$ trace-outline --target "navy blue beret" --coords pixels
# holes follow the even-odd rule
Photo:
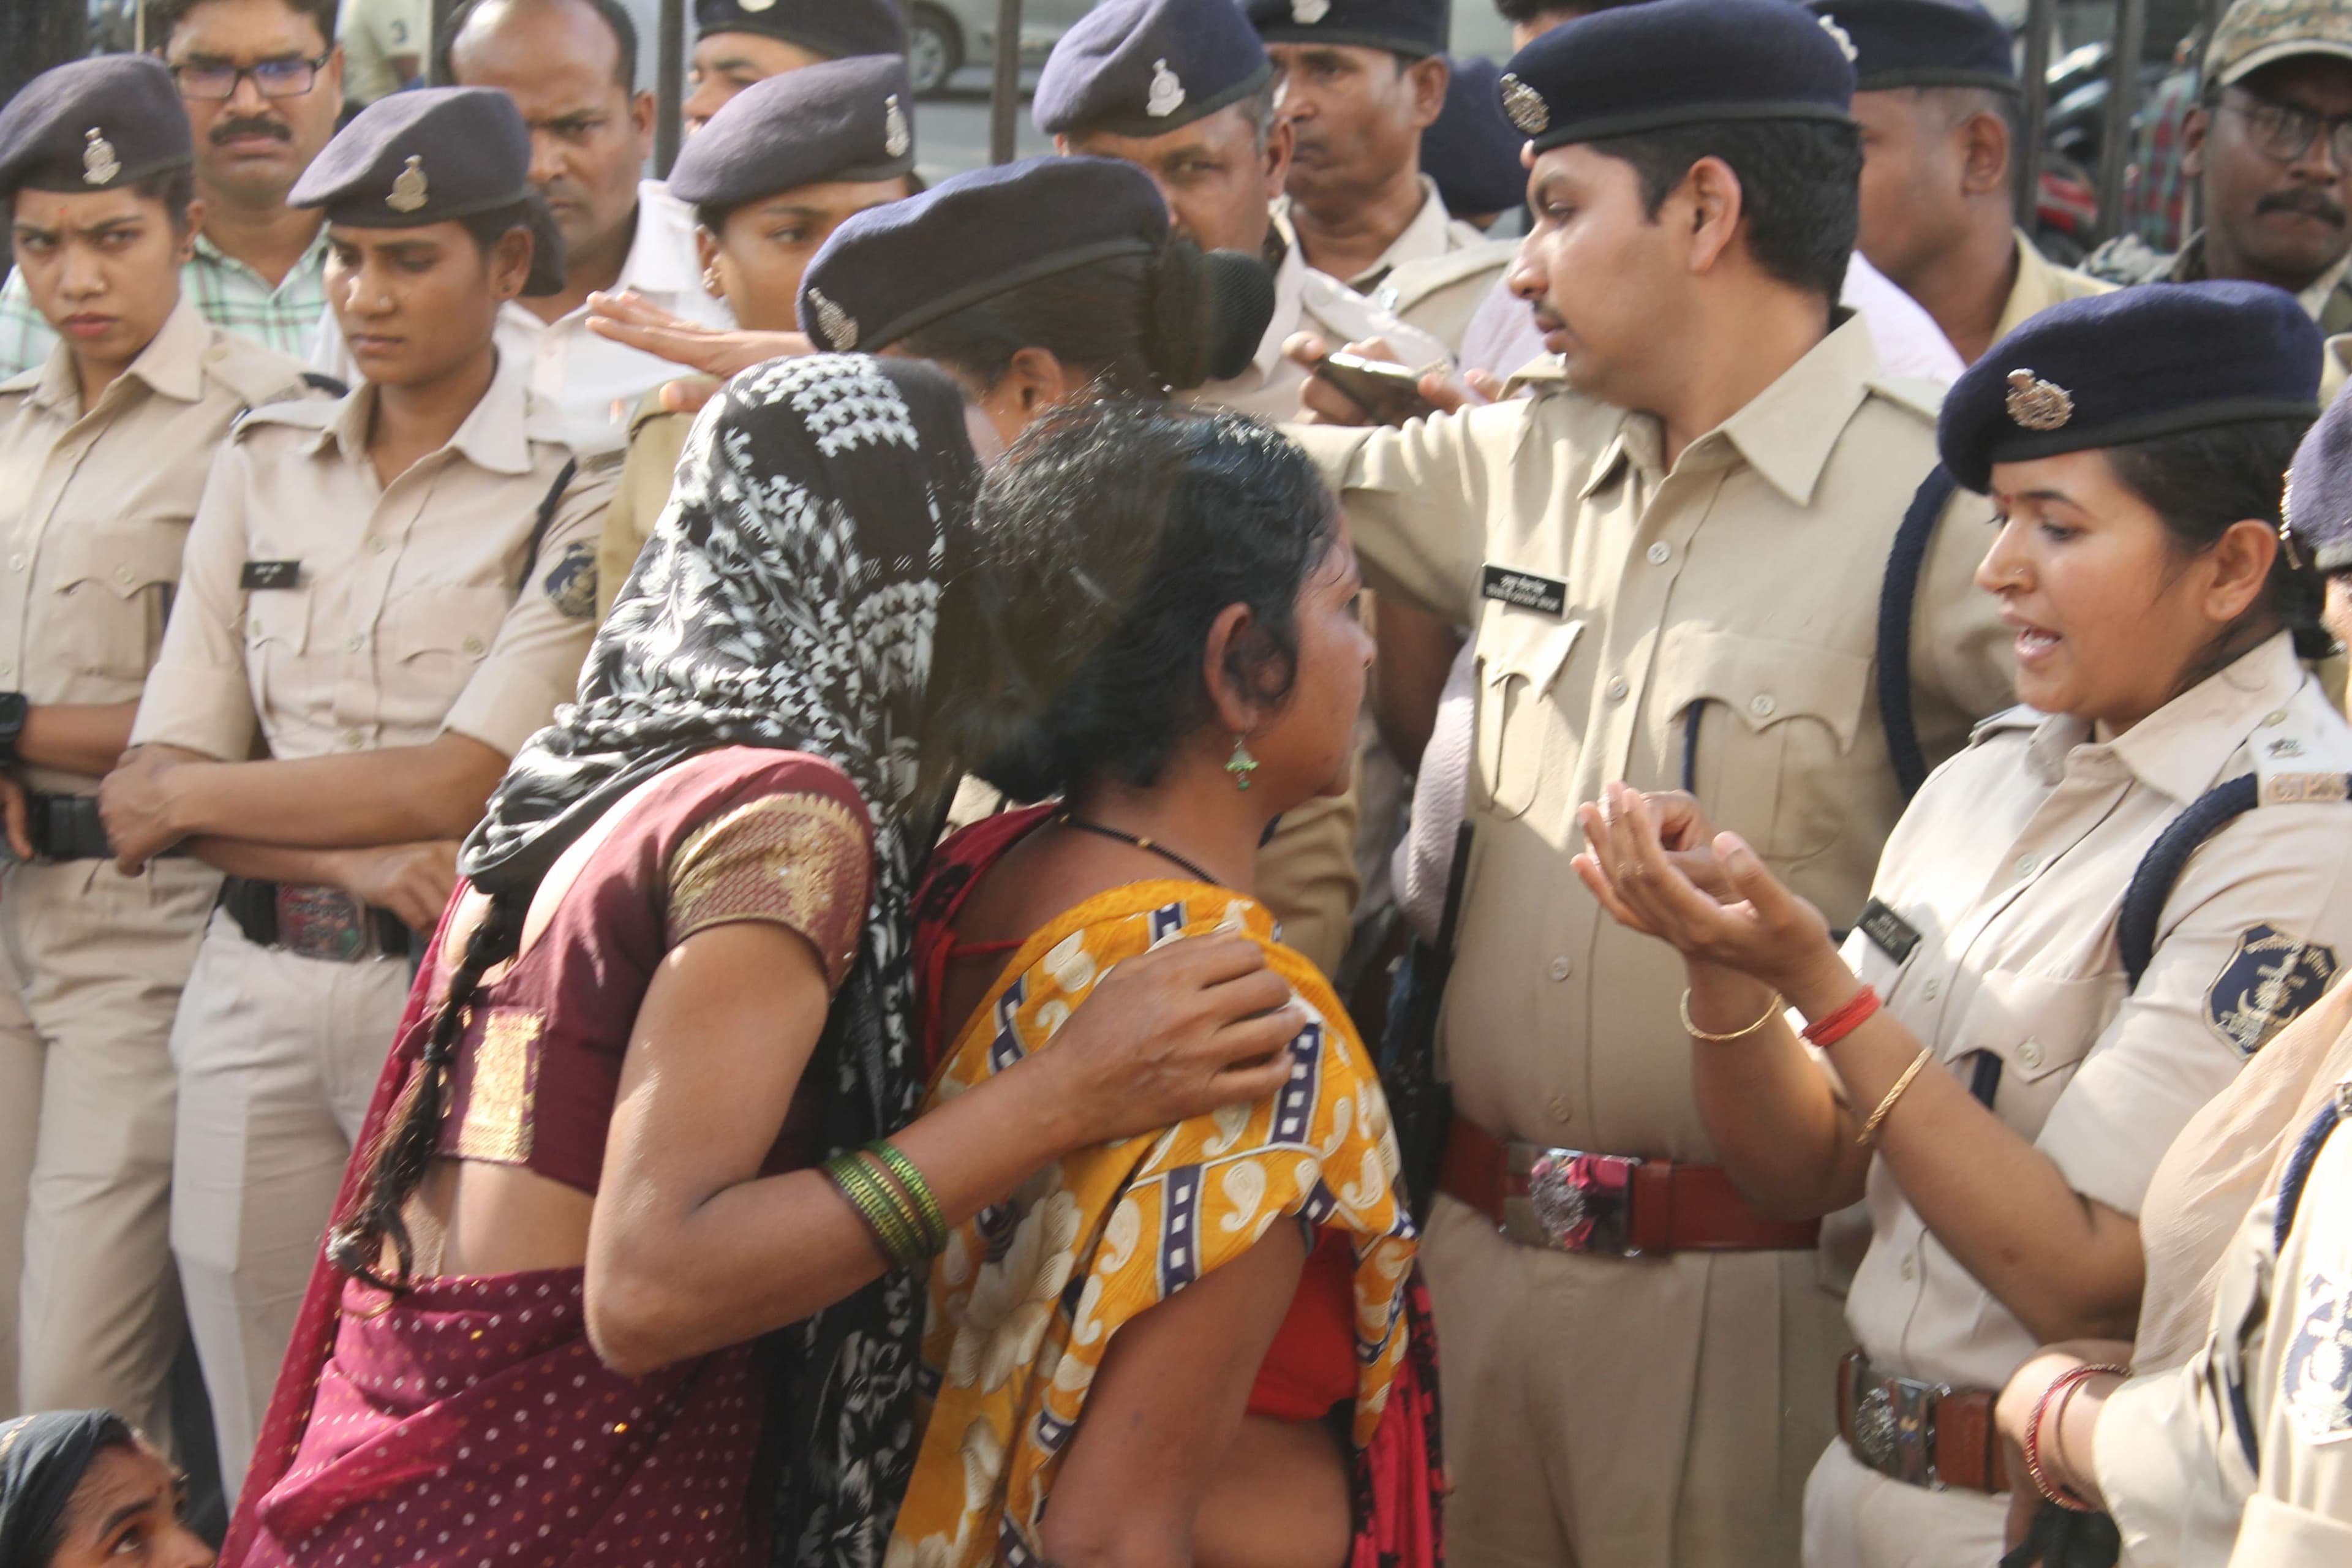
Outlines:
[[[188,118],[166,68],[146,56],[110,55],[72,61],[37,75],[0,109],[0,195],[26,186],[51,191],[87,192],[112,189],[192,163],[193,150]]]
[[[1057,41],[1038,79],[1032,108],[1034,123],[1047,136],[1094,131],[1129,138],[1161,135],[1244,100],[1271,80],[1272,66],[1262,42],[1233,0],[1109,0],[1089,13]]]
[[[695,0],[697,37],[727,32],[746,32],[772,37],[836,59],[863,55],[903,54],[906,47],[903,19],[894,0]]]
[[[2294,538],[2311,555],[2316,571],[2330,574],[2352,568],[2352,402],[2340,393],[2327,406],[2298,447],[2288,476],[2284,517]]]
[[[1448,45],[1450,0],[1248,0],[1248,16],[1266,44],[1307,45],[1324,44],[1382,48],[1413,58],[1443,54]]]
[[[1991,466],[2263,418],[2310,417],[2316,411],[2322,335],[2294,297],[2268,285],[2237,281],[2147,285],[2062,303],[2034,316],[1995,345],[1955,383],[1942,405],[1937,441],[1943,464],[1959,483],[1977,492],[1989,489]]]
[[[1582,16],[1546,33],[1513,57],[1500,82],[1502,109],[1538,152],[1566,144],[1696,123],[1777,120],[1846,122],[1855,79],[1848,47],[1809,12],[1785,0],[1650,0]]]
[[[1490,59],[1480,57],[1451,61],[1452,74],[1444,104],[1437,120],[1423,132],[1421,145],[1421,169],[1434,181],[1447,210],[1455,216],[1473,216],[1512,210],[1525,203],[1528,175],[1519,159],[1526,139],[1501,111],[1498,83],[1501,68]]]
[[[2015,90],[2019,86],[2009,29],[1974,0],[1811,0],[1810,9],[1841,30],[1853,48],[1858,91],[1924,87],[1968,87]]]
[[[1169,242],[1170,218],[1157,187],[1139,167],[1121,160],[1073,156],[1034,159],[960,174],[916,196],[854,215],[833,232],[805,271],[797,311],[803,328],[822,348],[879,351],[917,330],[1019,285],[1113,257],[1157,255]]]
[[[914,166],[914,138],[908,110],[913,100],[903,57],[872,56],[835,60],[764,79],[734,96],[685,145],[667,182],[671,194],[693,205],[730,206],[783,191],[822,183],[881,181],[905,174]]]
[[[531,156],[530,133],[511,97],[489,88],[424,88],[391,94],[362,109],[327,145],[301,174],[287,198],[290,206],[324,208],[328,223],[351,228],[401,228],[441,223],[517,205],[525,207],[536,244],[528,294],[553,293],[562,288],[563,249],[560,233],[529,178]]]

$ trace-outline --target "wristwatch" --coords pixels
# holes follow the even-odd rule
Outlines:
[[[20,691],[0,692],[0,765],[14,765],[20,762],[18,744],[26,725],[30,705],[26,696]]]

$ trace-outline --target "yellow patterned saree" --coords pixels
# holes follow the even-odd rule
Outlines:
[[[1372,1066],[1329,985],[1309,962],[1281,944],[1263,906],[1200,882],[1152,881],[1097,895],[1034,933],[1008,963],[935,1077],[929,1103],[944,1101],[1050,1044],[1070,1013],[1115,963],[1166,942],[1214,931],[1245,931],[1317,1016],[1291,1042],[1292,1078],[1277,1096],[1068,1157],[956,1230],[932,1272],[919,1386],[929,1421],[889,1553],[890,1568],[954,1568],[1039,1561],[1039,1527],[1058,1465],[1111,1341],[1124,1325],[1204,1274],[1236,1259],[1276,1224],[1306,1222],[1352,1243],[1357,1382],[1352,1436],[1360,1451],[1371,1442],[1409,1344],[1406,1307],[1416,1243],[1402,1195],[1388,1110]]]

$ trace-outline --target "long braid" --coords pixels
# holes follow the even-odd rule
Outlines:
[[[377,1289],[395,1293],[406,1289],[412,1273],[413,1245],[402,1213],[424,1178],[436,1152],[448,1081],[458,1041],[485,973],[517,952],[530,896],[509,891],[494,897],[469,937],[446,997],[434,1018],[420,1060],[372,1153],[367,1182],[352,1214],[329,1235],[327,1248],[330,1259],[344,1272]],[[397,1263],[391,1279],[380,1278],[375,1269],[388,1243]]]

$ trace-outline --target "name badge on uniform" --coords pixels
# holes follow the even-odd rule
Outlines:
[[[1905,962],[1921,941],[1920,933],[1884,902],[1874,898],[1867,902],[1856,924],[1875,946],[1898,963]]]
[[[1532,610],[1555,617],[1564,616],[1566,603],[1566,584],[1563,581],[1489,563],[1484,566],[1481,597],[1517,608]]]
[[[240,577],[240,588],[248,591],[279,590],[291,589],[298,586],[301,563],[298,560],[277,560],[273,561],[247,561],[243,565]]]

